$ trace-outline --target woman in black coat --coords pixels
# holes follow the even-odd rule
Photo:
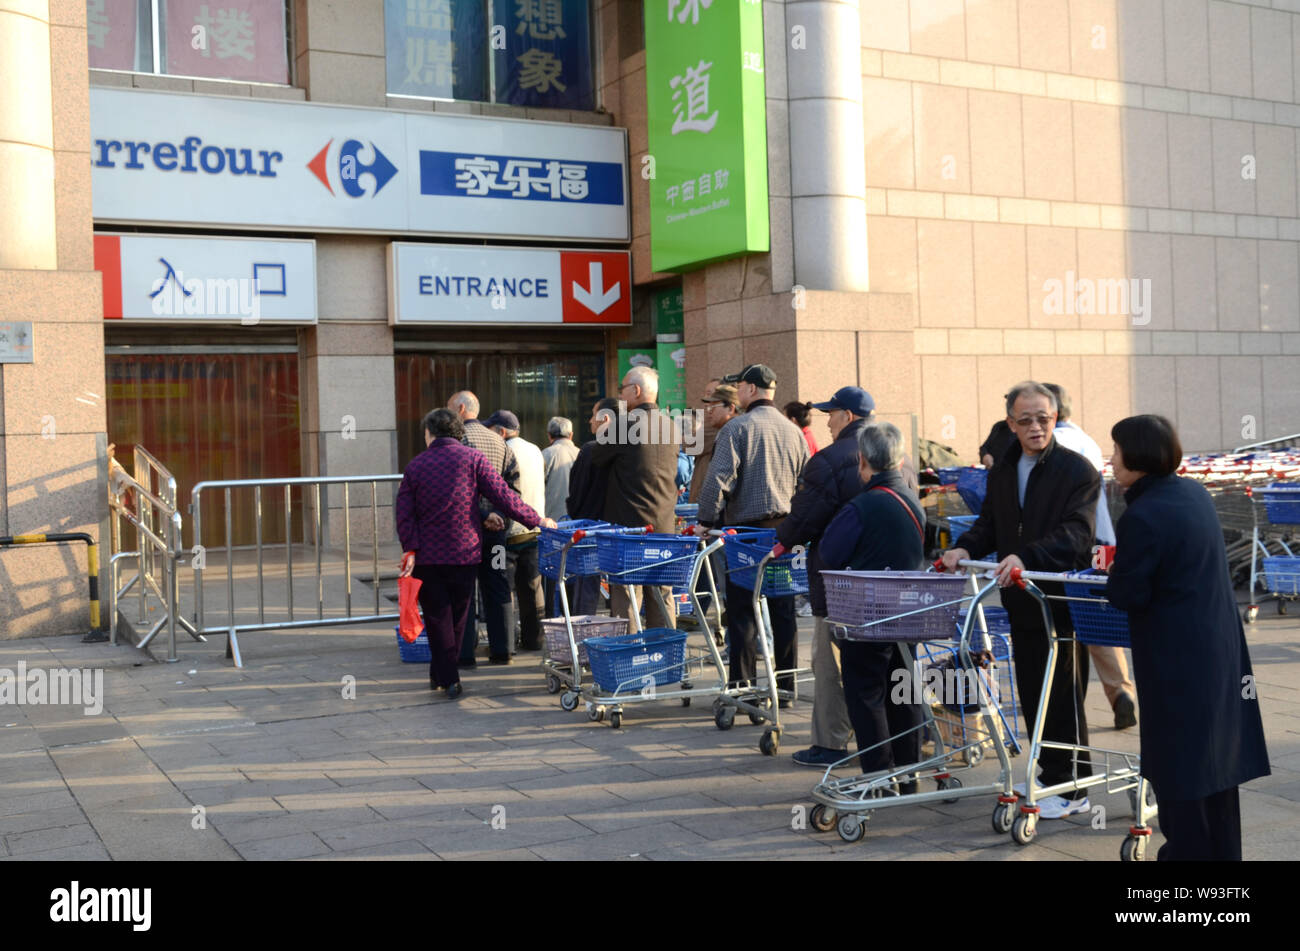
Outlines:
[[[1167,842],[1159,851],[1159,860],[1241,860],[1241,845],[1238,785],[1270,773],[1252,668],[1229,574],[1221,526],[1208,493],[1199,483],[1174,475],[1183,455],[1174,427],[1161,416],[1144,415],[1120,420],[1110,432],[1116,446],[1112,459],[1116,481],[1125,488],[1128,507],[1118,523],[1115,556],[1105,593],[1113,605],[1129,613],[1134,676],[1140,709],[1141,773],[1152,784],[1158,801],[1159,824]]]

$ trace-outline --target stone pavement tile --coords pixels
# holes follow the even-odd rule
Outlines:
[[[212,813],[207,816],[208,825],[228,843],[237,848],[245,843],[317,831],[300,817],[282,810],[278,814],[248,817],[231,814]]]
[[[614,763],[587,770],[565,773],[554,771],[551,775],[541,772],[534,778],[521,778],[509,781],[511,787],[529,795],[544,790],[554,790],[560,795],[565,795],[567,790],[598,786],[620,795],[619,789],[646,784],[658,785],[658,789],[643,789],[641,796],[626,796],[622,798],[661,798],[680,790],[671,788],[666,791],[661,791],[663,785],[650,774],[634,765]],[[656,797],[653,792],[660,792]]]
[[[19,833],[70,826],[86,821],[84,812],[76,804],[0,818],[0,836]]]
[[[1283,768],[1278,766],[1273,766],[1271,775],[1253,780],[1244,788],[1258,792],[1265,792],[1273,796],[1300,802],[1300,772]]]
[[[574,839],[529,847],[540,857],[551,860],[611,860],[646,855],[665,849],[694,849],[708,840],[673,823],[661,823],[598,835],[590,835]]]
[[[542,861],[541,857],[529,849],[515,849],[502,851],[465,852],[439,858],[446,860],[469,861],[511,862],[520,861]]]
[[[598,787],[572,791],[562,799],[550,798],[531,799],[511,789],[483,789],[474,791],[477,795],[476,799],[464,798],[460,804],[479,820],[492,819],[494,807],[503,806],[507,817],[550,817],[565,815],[581,821],[580,815],[596,814],[628,805],[626,801]]]
[[[288,810],[275,799],[265,795],[229,796],[220,800],[208,797],[218,792],[215,789],[196,793],[192,798],[196,801],[192,804],[204,806],[210,823],[217,823],[221,821],[245,820],[258,817],[274,817],[283,815]]]
[[[418,841],[410,840],[401,842],[379,844],[357,849],[306,857],[307,861],[439,861],[442,859]],[[537,856],[520,849],[520,855],[513,857],[536,860]]]
[[[288,794],[278,797],[277,802],[292,813],[308,809],[326,809],[368,806],[382,813],[385,808],[418,807],[428,800],[433,794],[425,787],[411,779],[393,779],[367,785],[357,785],[331,790]]]
[[[42,738],[38,730],[25,721],[18,722],[11,719],[0,721],[0,755],[7,755],[13,753],[36,749],[43,746]],[[0,711],[0,717],[12,717],[12,710]],[[6,725],[12,722],[12,726]]]
[[[165,769],[169,780],[178,788],[186,792],[203,790],[213,787],[226,787],[244,780],[244,775],[236,766],[209,766]]]
[[[462,821],[434,823],[418,839],[445,860],[460,857],[467,853],[528,848],[541,853],[539,847],[556,847],[605,838],[593,834],[585,827],[564,815],[521,817],[512,817],[507,810],[504,828],[495,828],[490,821],[473,819],[470,825]]]
[[[313,761],[295,761],[279,764],[252,764],[243,766],[240,771],[252,782],[283,783],[292,782],[302,784],[304,789],[315,788],[328,788],[342,784],[329,775],[328,771],[335,770],[346,776],[347,770],[342,765],[320,760]],[[374,782],[385,777],[379,776],[364,777],[359,775],[352,778],[353,782],[364,781]],[[369,761],[377,765],[377,761]]]
[[[40,792],[0,799],[0,819],[76,806],[78,801],[68,789],[61,786]]]
[[[195,829],[192,824],[195,817],[190,803],[174,789],[170,794],[151,796],[117,802],[86,810],[88,818],[113,859],[119,861],[141,861],[164,856],[177,861],[197,860],[202,861],[230,860],[236,858],[235,853],[213,828]]]
[[[261,746],[253,750],[237,750],[226,755],[225,762],[242,769],[248,767],[272,765],[287,765],[299,762],[301,758],[287,747],[282,746]]]
[[[615,806],[603,805],[597,809],[583,808],[566,810],[568,815],[593,831],[602,834],[635,827],[673,821],[686,829],[708,836],[692,825],[692,821],[715,816],[726,808],[698,792],[648,801],[625,803]]]
[[[71,790],[83,807],[165,793],[175,793],[175,789],[165,775],[133,741],[127,740],[89,747],[55,749],[50,754]]]
[[[770,784],[762,783],[750,776],[727,769],[722,769],[711,775],[718,781],[710,784],[705,794],[726,806],[735,807],[762,806],[800,802],[807,797],[807,791],[812,788],[813,782],[802,783],[803,796],[798,799],[774,789]]]
[[[19,833],[8,834],[4,836],[6,848],[11,856],[52,850],[58,848],[98,844],[100,840],[91,824],[82,817],[73,825],[59,826]]]
[[[289,813],[306,828],[314,832],[328,831],[346,826],[368,824],[386,818],[370,807],[362,805],[344,807],[301,810]]]
[[[82,845],[64,847],[42,852],[30,853],[8,857],[7,861],[78,862],[101,861],[111,861],[111,856],[101,843],[96,842]]]
[[[328,846],[313,833],[299,833],[294,835],[268,839],[259,839],[241,844],[237,849],[240,856],[247,860],[282,860],[297,859],[326,854],[331,852]]]
[[[353,824],[329,830],[317,831],[317,836],[335,851],[347,851],[406,840],[415,841],[429,834],[431,828],[472,829],[482,824],[463,809],[445,809],[419,818],[394,820],[381,820],[364,824]]]
[[[553,767],[538,763],[509,766],[476,768],[465,764],[457,768],[444,768],[429,774],[416,776],[420,783],[430,789],[439,792],[455,789],[470,789],[505,786],[515,787],[521,783],[562,783],[562,777],[581,774],[566,774]]]

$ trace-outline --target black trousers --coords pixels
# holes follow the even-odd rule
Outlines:
[[[534,542],[523,547],[508,549],[508,573],[512,576],[518,607],[521,631],[521,642],[525,650],[535,650],[541,648],[542,634],[540,621],[544,615],[545,605],[541,578],[538,567],[538,544]]]
[[[478,565],[416,565],[411,574],[422,582],[418,596],[431,652],[430,673],[431,684],[440,687],[447,687],[460,681],[456,660],[460,653]]]
[[[1089,657],[1086,645],[1071,641],[1059,645],[1051,693],[1045,717],[1042,739],[1071,744],[1087,745],[1089,741],[1084,702],[1089,674]],[[1018,691],[1027,733],[1031,731],[1039,707],[1042,683],[1046,669],[1049,645],[1043,630],[1013,631],[1011,635]],[[1062,750],[1044,749],[1040,755],[1041,781],[1045,786],[1068,782],[1074,778],[1074,753]],[[1092,775],[1087,753],[1078,753],[1078,777]],[[1085,794],[1081,792],[1065,798],[1080,798]]]
[[[902,683],[911,687],[914,650],[909,644],[905,655],[896,643],[874,643],[842,641],[840,645],[840,662],[844,694],[848,712],[857,740],[862,771],[866,773],[887,770],[921,761],[921,732],[918,728],[925,718],[921,704],[913,702],[915,691],[905,689],[902,703],[893,703],[894,670],[906,669],[909,673]],[[891,743],[884,743],[891,737],[898,737]],[[883,744],[868,752],[868,747]]]
[[[734,684],[743,681],[753,682],[756,678],[757,650],[757,621],[753,611],[752,590],[736,586],[729,581],[726,586],[727,594],[730,681]],[[794,596],[766,598],[773,629],[774,654],[773,660],[778,670],[793,670],[798,666],[797,647],[797,621]],[[793,690],[793,675],[778,677],[778,687],[783,690]]]
[[[510,586],[504,565],[505,532],[490,533],[486,531],[483,536],[483,557],[476,574],[477,585],[482,594],[484,617],[488,630],[491,656],[509,656],[512,652],[507,627],[511,597]],[[477,628],[474,608],[475,598],[471,593],[470,609],[467,614],[460,653],[460,663],[474,663],[477,646]],[[494,564],[502,564],[500,568],[493,567]]]
[[[1241,829],[1238,786],[1196,800],[1167,800],[1157,788],[1158,824],[1167,841],[1158,852],[1157,861],[1241,861]]]

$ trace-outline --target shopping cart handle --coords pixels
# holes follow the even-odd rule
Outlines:
[[[575,544],[585,538],[587,534],[585,530],[575,530],[570,541]]]
[[[1012,583],[1022,590],[1026,588],[1028,583],[1022,576],[1022,569],[1018,567],[1012,567],[1009,572],[1009,577]]]
[[[941,556],[940,558],[935,559],[932,566],[936,571],[941,573],[944,572],[943,560]]]

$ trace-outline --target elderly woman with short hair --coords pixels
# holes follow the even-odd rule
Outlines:
[[[430,688],[443,688],[451,700],[462,695],[457,663],[470,600],[481,556],[483,525],[477,497],[484,496],[500,511],[530,528],[556,525],[527,505],[506,484],[483,453],[462,443],[465,428],[456,414],[446,408],[431,411],[422,421],[427,449],[409,462],[395,501],[395,521],[403,550],[402,573],[422,580],[419,597],[431,653]]]
[[[924,513],[914,492],[908,487],[899,468],[903,458],[902,433],[887,421],[864,426],[858,437],[862,491],[842,508],[827,528],[817,548],[827,568],[862,570],[917,570],[924,566]],[[857,740],[863,773],[886,770],[920,761],[922,708],[911,700],[910,690],[900,705],[890,700],[891,670],[911,669],[915,658],[910,644],[904,653],[896,643],[844,641],[841,645],[841,663],[845,700]],[[914,782],[901,785],[902,792],[912,791]]]
[[[1202,484],[1174,475],[1182,460],[1182,448],[1172,424],[1161,416],[1143,415],[1120,420],[1112,429],[1114,479],[1125,488],[1127,508],[1117,525],[1115,555],[1105,593],[1114,606],[1128,613],[1134,678],[1140,711],[1141,771],[1156,792],[1161,830],[1166,839],[1157,859],[1237,861],[1242,857],[1238,786],[1270,771],[1249,653],[1229,573],[1223,535],[1212,500]]]

